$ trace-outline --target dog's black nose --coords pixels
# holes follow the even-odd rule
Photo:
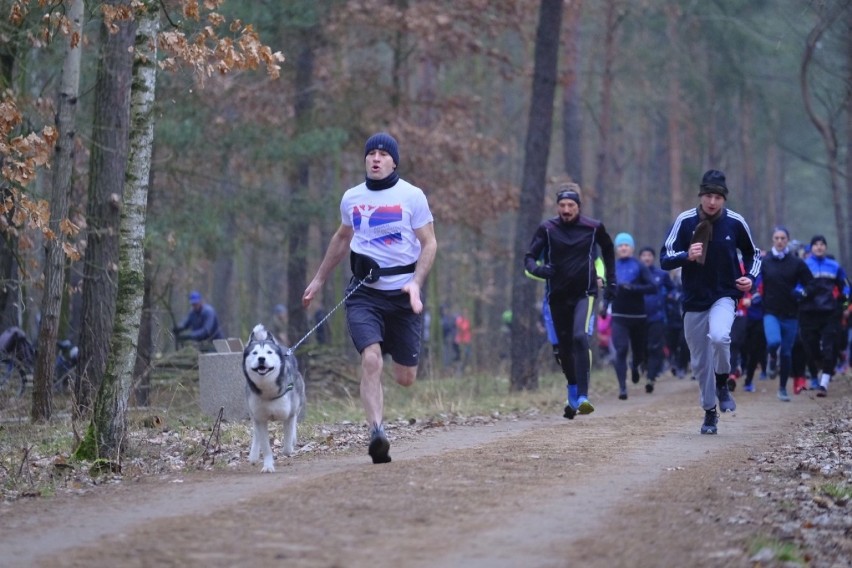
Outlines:
[[[258,362],[260,365],[264,365],[265,361],[265,357],[260,357],[258,358]]]

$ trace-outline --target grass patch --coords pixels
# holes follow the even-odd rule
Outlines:
[[[834,484],[836,483],[830,483],[828,484],[824,484],[820,486],[819,491],[824,494],[831,497],[836,501],[847,502],[852,498],[852,487],[844,483]]]
[[[796,565],[805,566],[807,563],[803,554],[796,544],[784,542],[766,537],[757,537],[749,546],[749,553],[752,557],[768,549],[772,551],[774,560],[780,563],[788,563]]]

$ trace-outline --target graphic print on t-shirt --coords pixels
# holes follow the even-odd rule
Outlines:
[[[366,241],[372,244],[388,246],[398,242],[402,242],[402,234],[397,224],[403,220],[403,210],[401,205],[376,206],[372,205],[358,205],[353,208],[352,215],[353,226],[356,233]]]

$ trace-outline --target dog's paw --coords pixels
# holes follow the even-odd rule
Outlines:
[[[263,468],[261,469],[261,473],[270,473],[275,472],[275,469],[274,464],[271,460],[269,461],[265,461],[264,464]]]

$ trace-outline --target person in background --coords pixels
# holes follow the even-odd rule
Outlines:
[[[0,336],[0,363],[5,363],[5,369],[0,380],[0,386],[5,385],[15,371],[21,382],[16,396],[21,397],[26,389],[27,375],[32,372],[35,359],[35,349],[26,334],[20,327],[13,326],[6,329]]]
[[[789,232],[785,227],[777,226],[772,233],[772,247],[763,261],[761,269],[761,277],[763,284],[764,329],[768,352],[777,352],[779,384],[777,394],[779,400],[786,402],[791,401],[786,389],[788,380],[791,375],[793,351],[799,329],[798,314],[800,301],[804,297],[813,277],[806,264],[789,248]],[[798,393],[804,379],[795,378],[794,387]]]
[[[420,361],[423,305],[422,290],[437,253],[433,218],[425,193],[399,176],[397,169],[400,162],[398,143],[389,133],[381,132],[368,137],[364,147],[365,181],[347,190],[340,199],[339,214],[342,222],[332,237],[320,266],[303,293],[302,304],[307,309],[336,266],[348,255],[353,276],[347,289],[345,302],[347,326],[352,341],[361,358],[360,395],[369,431],[368,453],[374,464],[391,463],[390,444],[383,423],[384,403],[382,381],[385,354],[389,354],[393,362],[393,375],[398,384],[407,387],[415,382]]]
[[[736,410],[736,404],[727,387],[730,370],[730,334],[737,299],[752,288],[761,266],[760,252],[753,242],[748,225],[741,215],[725,207],[729,192],[724,172],[713,169],[704,173],[699,188],[699,205],[678,215],[665,238],[660,257],[662,268],[668,270],[681,267],[683,286],[684,331],[699,389],[699,403],[705,414],[700,434],[718,434],[717,399],[720,408],[723,412]],[[738,256],[742,256],[744,273]]]
[[[639,257],[640,261],[648,267],[656,289],[655,293],[646,294],[644,299],[646,318],[646,367],[647,377],[646,392],[652,392],[656,380],[663,370],[665,358],[666,336],[667,298],[674,290],[674,286],[667,272],[656,266],[656,253],[653,247],[646,246],[640,250]]]
[[[270,329],[277,341],[282,345],[287,346],[291,346],[288,336],[288,310],[284,304],[276,304],[273,310],[272,322],[270,326]]]
[[[460,374],[464,373],[470,361],[471,353],[471,343],[472,339],[471,324],[468,314],[468,310],[464,307],[455,319],[455,337],[454,341],[458,348],[458,362],[457,373]]]
[[[814,277],[812,285],[803,298],[799,307],[800,331],[808,365],[812,378],[819,378],[816,395],[821,398],[827,396],[828,387],[836,368],[837,357],[836,348],[838,335],[841,331],[841,321],[844,304],[849,296],[850,291],[845,271],[841,265],[827,254],[827,239],[821,235],[815,235],[810,242],[811,253],[804,262]],[[797,393],[805,387],[805,381],[803,377],[800,383]]]
[[[188,297],[191,307],[189,312],[182,323],[174,327],[173,331],[180,341],[191,340],[197,342],[201,350],[208,350],[212,349],[210,342],[215,339],[222,339],[223,336],[215,309],[209,304],[203,301],[201,293],[193,290]]]
[[[314,324],[316,326],[316,340],[319,345],[327,345],[330,341],[330,330],[328,322],[326,318],[328,314],[323,306],[319,305],[314,313]]]
[[[746,293],[740,301],[745,310],[745,330],[742,353],[742,364],[744,376],[744,383],[743,390],[747,392],[754,392],[753,380],[758,364],[762,367],[761,374],[762,379],[766,377],[766,341],[763,320],[764,316],[762,292],[762,280],[760,275],[755,283],[753,291]]]
[[[628,398],[626,382],[628,350],[632,357],[632,381],[635,385],[640,381],[639,368],[645,361],[645,352],[647,336],[646,328],[645,295],[657,293],[657,289],[649,268],[633,256],[634,248],[634,239],[629,233],[620,233],[615,237],[614,244],[617,258],[615,263],[617,286],[615,296],[610,306],[612,321],[612,341],[615,353],[614,364],[619,387],[619,399],[624,401]],[[646,392],[652,393],[655,385],[650,380],[646,385]]]
[[[672,374],[679,379],[684,379],[689,365],[689,352],[684,334],[683,323],[683,312],[682,305],[683,291],[681,277],[681,269],[669,270],[669,276],[673,286],[673,290],[666,298],[666,345],[668,349],[669,364]]]
[[[605,294],[607,301],[614,296],[616,280],[614,245],[602,222],[581,214],[581,189],[576,183],[567,183],[557,188],[556,195],[557,216],[546,220],[538,226],[524,257],[524,267],[527,273],[547,281],[545,293],[558,339],[560,360],[567,383],[567,398],[563,413],[564,418],[573,419],[577,413],[588,414],[595,410],[588,397],[591,363],[589,339],[594,330],[594,303],[598,290],[598,279],[595,267],[595,248],[599,249],[604,265],[607,285]]]

